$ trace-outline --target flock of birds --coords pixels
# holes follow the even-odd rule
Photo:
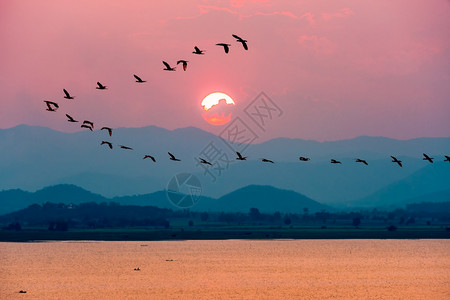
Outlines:
[[[46,110],[52,112],[56,112],[59,107],[58,103],[45,100]],[[80,127],[93,131],[94,129],[94,122],[88,120],[84,120]],[[232,33],[232,35],[236,40],[236,42],[241,43],[244,49],[248,50],[247,41],[236,35]],[[217,43],[216,45],[223,48],[225,53],[229,53],[231,44],[223,43]],[[165,67],[163,70],[168,71],[175,71],[176,67],[172,67],[165,61],[161,61]],[[202,55],[206,52],[194,45],[194,51],[191,53],[198,55]],[[183,70],[186,71],[188,62],[187,60],[178,60],[177,65],[182,64]],[[106,130],[111,138],[114,130],[110,127],[104,126],[99,130]],[[247,157],[242,156],[241,152],[236,152],[236,160],[241,161],[247,160]],[[63,89],[64,94],[64,98],[70,100],[75,98],[65,89]],[[65,114],[69,123],[77,123],[80,122],[68,114]],[[213,166],[212,163],[203,158],[199,157],[199,163],[206,165]],[[168,151],[169,160],[179,162],[181,160]],[[107,86],[97,81],[96,89],[101,90],[106,90]],[[103,140],[100,145],[105,145],[112,149],[114,148],[113,144],[109,141]],[[423,153],[423,160],[427,160],[428,162],[433,163],[434,158],[428,156],[427,154]],[[156,163],[156,158],[146,153],[142,159],[149,159]],[[392,161],[402,167],[402,161],[391,155]],[[145,83],[146,81],[141,79],[138,75],[134,74],[135,82],[138,83]],[[368,165],[368,161],[356,157],[355,162],[365,164],[363,165]],[[121,149],[128,150],[133,150],[133,148],[125,145],[118,145]],[[274,163],[274,161],[266,158],[260,158],[261,161],[265,163]],[[310,158],[301,156],[298,159],[303,162],[310,161]],[[336,164],[342,164],[342,162],[332,158],[329,163]],[[445,155],[445,161],[450,162],[450,156]]]

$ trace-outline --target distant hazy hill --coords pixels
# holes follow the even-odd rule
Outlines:
[[[258,208],[261,212],[270,213],[277,211],[285,213],[303,213],[303,208],[307,208],[311,211],[317,211],[330,208],[301,194],[292,191],[279,189],[269,186],[264,186],[250,185],[223,196],[210,205],[210,210],[214,211],[237,212],[248,212],[252,208]],[[199,202],[199,206],[203,204]]]
[[[388,185],[371,195],[351,204],[364,207],[376,207],[403,206],[409,203],[428,202],[440,202],[449,200],[450,192],[450,164],[439,162],[421,169],[409,176],[403,179]]]
[[[330,208],[293,191],[282,190],[268,186],[248,186],[233,192],[224,196],[219,199],[215,199],[207,197],[200,197],[197,204],[190,209],[194,211],[209,211],[242,212],[246,213],[253,207],[257,208],[262,212],[272,213],[276,211],[285,212],[299,213],[303,212],[303,208],[308,208],[311,212]],[[79,187],[71,185],[56,185],[58,186],[47,187],[34,193],[25,192],[18,190],[9,190],[0,192],[0,215],[25,208],[32,204],[41,204],[48,202],[69,204],[71,203],[76,204],[88,202],[94,202],[99,203],[112,201],[125,205],[154,206],[161,208],[177,209],[177,207],[173,206],[167,197],[165,191],[160,191],[149,194],[109,198],[94,194]],[[14,205],[2,205],[8,203],[14,203]]]
[[[8,190],[0,191],[0,214],[3,214],[25,208],[32,204],[42,204],[46,202],[61,203],[69,204],[72,203],[76,204],[84,202],[95,202],[99,203],[109,201],[108,199],[100,195],[92,193],[74,185],[55,185],[57,186],[46,187],[33,193],[27,192],[20,190]]]
[[[379,137],[361,137],[344,141],[320,142],[281,138],[249,146],[245,152],[250,160],[242,162],[235,161],[235,153],[220,139],[212,134],[193,127],[172,130],[168,130],[154,126],[139,128],[119,128],[114,130],[112,137],[100,130],[65,133],[46,128],[23,125],[0,131],[0,189],[20,189],[28,191],[35,191],[46,186],[61,184],[73,184],[106,197],[149,194],[165,189],[168,182],[176,173],[187,172],[195,174],[202,182],[204,195],[217,198],[249,185],[269,185],[280,189],[291,190],[326,204],[346,204],[369,196],[394,183],[402,180],[423,168],[432,177],[430,181],[439,181],[442,174],[433,171],[437,163],[431,165],[421,160],[422,152],[427,153],[442,162],[444,153],[448,155],[450,147],[450,138],[424,138],[402,141]],[[214,169],[216,180],[212,180],[195,160],[210,143],[224,154],[230,163],[224,164],[220,174]],[[404,163],[404,167],[400,168],[390,162],[390,155],[398,156]],[[115,147],[112,151],[106,146],[99,146],[102,140],[111,141]],[[367,159],[370,165],[366,166],[354,162],[355,157]],[[182,162],[173,162],[168,159],[168,151],[180,158]],[[431,185],[424,185],[421,194],[435,192]],[[261,157],[273,159],[276,164],[265,164],[260,161]],[[306,163],[297,160],[300,155],[311,157],[311,161]],[[142,159],[145,154],[156,156],[157,162]],[[333,165],[329,163],[330,158],[341,160],[343,165]],[[134,147],[133,151],[120,149],[119,144]],[[421,195],[407,194],[412,197]]]

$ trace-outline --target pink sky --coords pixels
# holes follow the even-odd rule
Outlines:
[[[80,128],[65,121],[64,113],[113,127],[136,127],[154,125],[170,129],[193,126],[218,134],[224,128],[206,123],[202,117],[201,100],[209,93],[219,90],[228,94],[236,101],[235,113],[240,114],[259,92],[264,91],[285,113],[271,124],[259,141],[280,137],[326,140],[345,139],[365,135],[406,139],[418,137],[450,136],[450,2],[414,0],[342,1],[132,1],[23,1],[3,0],[0,4],[0,128],[8,128],[20,124],[40,125],[63,131],[74,131]],[[188,70],[183,72],[181,66],[174,72],[163,71],[162,59],[174,65],[177,59],[189,60]],[[56,101],[62,106],[57,113],[46,112],[43,100]],[[245,51],[231,36],[233,32],[248,40],[249,51]],[[207,51],[203,57],[192,54],[194,44]],[[229,55],[215,44],[221,42],[232,44]],[[75,100],[63,100],[63,87],[76,96]],[[95,89],[98,80],[110,88],[102,92]],[[147,83],[134,83],[133,74],[141,76]]]

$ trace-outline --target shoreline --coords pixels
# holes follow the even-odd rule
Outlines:
[[[214,240],[245,239],[258,240],[289,239],[450,239],[450,232],[444,228],[416,228],[400,228],[395,231],[389,231],[385,228],[327,228],[323,229],[313,228],[291,228],[281,229],[263,228],[219,229],[138,229],[134,228],[126,229],[99,229],[62,231],[32,230],[12,231],[0,230],[0,242],[29,242],[52,241],[163,241],[190,240]]]

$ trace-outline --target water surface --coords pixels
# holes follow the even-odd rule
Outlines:
[[[337,299],[450,299],[450,242],[445,240],[223,240],[219,241],[96,242],[0,243],[0,299],[203,299]],[[19,294],[19,290],[26,290],[27,294]],[[138,266],[141,271],[134,271]]]

